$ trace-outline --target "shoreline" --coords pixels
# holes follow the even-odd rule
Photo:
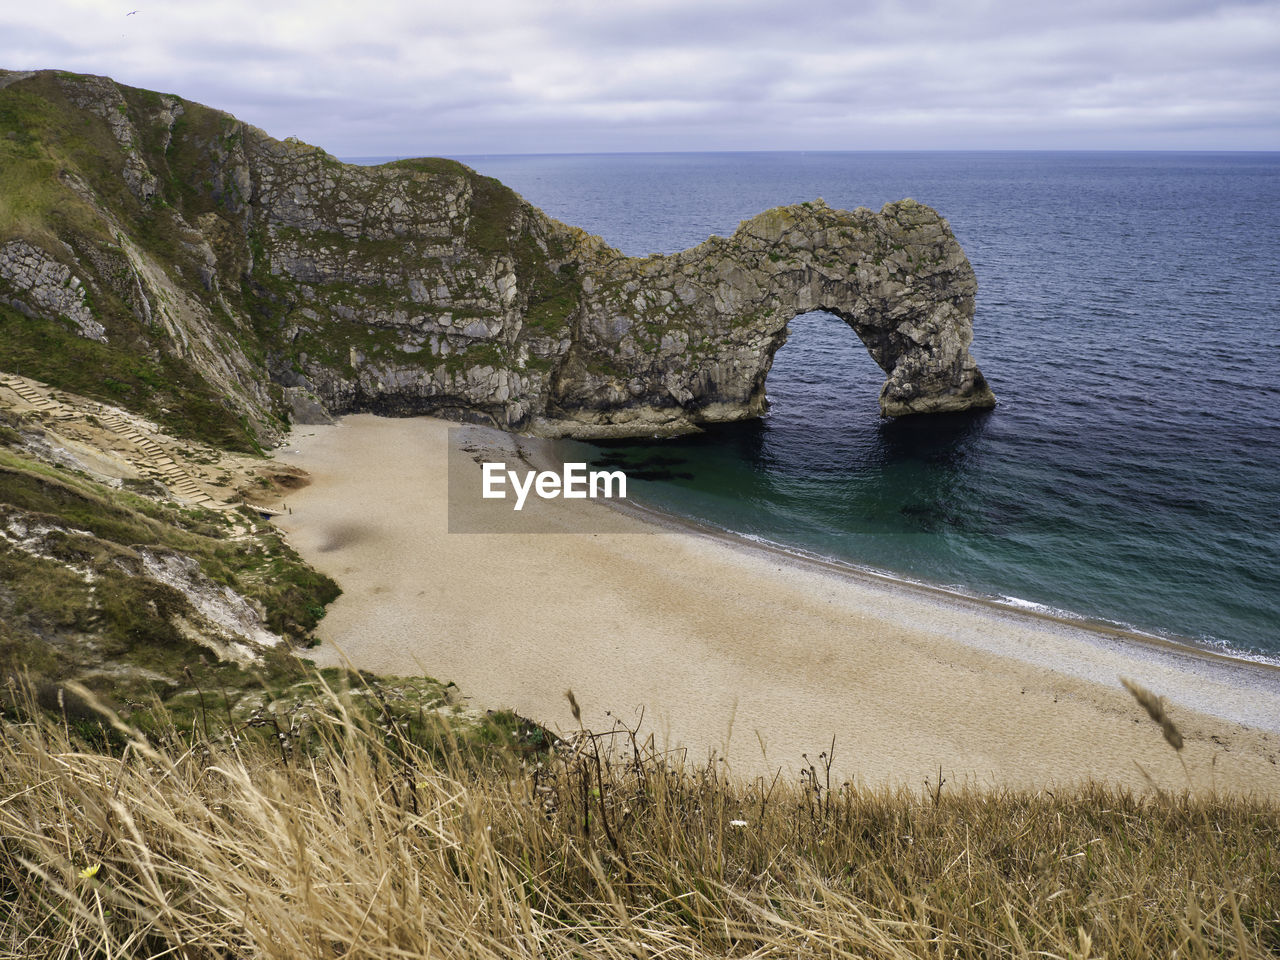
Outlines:
[[[696,518],[631,499],[601,500],[601,506],[667,530],[705,537],[745,551],[760,551],[800,565],[808,565],[839,576],[868,579],[908,590],[916,590],[960,602],[975,603],[997,614],[1035,618],[1098,635],[1110,641],[1190,656],[1245,669],[1255,668],[1273,673],[1280,680],[1280,660],[1229,648],[1217,649],[1189,638],[1155,633],[1107,619],[1052,608],[1032,601],[1003,602],[1000,598],[973,590],[915,579],[897,573],[749,535]],[[553,442],[544,438],[518,435],[517,449],[526,463],[533,468],[559,470],[563,463],[549,450]]]
[[[345,592],[319,626],[315,660],[391,674],[424,672],[451,681],[482,706],[514,709],[562,731],[571,727],[563,690],[573,688],[594,729],[643,714],[646,730],[665,742],[725,755],[737,772],[770,772],[827,749],[834,734],[841,772],[867,782],[916,784],[941,765],[951,782],[1030,787],[1098,779],[1147,789],[1149,776],[1163,787],[1268,792],[1280,789],[1280,668],[1060,618],[785,550],[633,503],[544,501],[543,532],[449,533],[454,515],[480,517],[479,458],[510,459],[516,451],[532,466],[546,451],[537,439],[424,418],[397,421],[358,414],[332,426],[297,431],[277,458],[311,472],[313,483],[289,496],[292,514],[275,519],[304,558],[337,580]],[[1182,757],[1173,753],[1117,680],[1123,674],[1165,697],[1189,744]],[[451,431],[475,486],[473,503],[450,496],[445,477]]]

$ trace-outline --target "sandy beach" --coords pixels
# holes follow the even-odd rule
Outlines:
[[[532,533],[449,533],[449,529],[484,528],[495,502],[480,500],[480,457],[515,452],[515,439],[476,427],[454,432],[476,445],[455,461],[452,504],[448,453],[452,424],[430,418],[388,419],[360,414],[331,426],[298,428],[275,457],[311,473],[312,484],[290,494],[279,524],[304,558],[336,579],[344,591],[320,626],[316,662],[455,681],[477,708],[510,708],[560,730],[574,727],[563,693],[572,687],[591,727],[638,720],[669,745],[683,745],[698,759],[715,749],[742,776],[794,770],[835,743],[834,774],[871,783],[921,784],[941,771],[950,783],[1044,787],[1094,778],[1134,785],[1271,793],[1280,791],[1280,671],[997,607],[982,601],[800,558],[672,523],[662,526],[591,501],[543,501]],[[1119,682],[1128,676],[1161,695],[1187,741],[1181,761]]]

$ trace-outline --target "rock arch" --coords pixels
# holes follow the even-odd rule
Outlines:
[[[846,321],[886,374],[879,405],[887,417],[993,407],[995,398],[969,352],[976,285],[973,270],[944,218],[910,199],[885,205],[881,212],[835,210],[820,201],[769,210],[741,224],[731,238],[715,237],[677,255],[611,259],[585,264],[581,277],[583,294],[572,340],[550,383],[544,414],[533,425],[538,432],[609,436],[696,429],[702,424],[759,416],[764,410],[764,384],[775,354],[785,341],[790,319],[820,309]]]

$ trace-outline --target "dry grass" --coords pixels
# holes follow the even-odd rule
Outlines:
[[[1121,677],[1120,681],[1153,721],[1161,727],[1162,735],[1167,743],[1176,751],[1181,751],[1184,744],[1183,736],[1167,712],[1163,700],[1153,692],[1132,680]]]
[[[126,730],[127,748],[108,754],[88,748],[54,720],[6,718],[0,735],[0,955],[30,957],[327,958],[518,957],[1263,957],[1280,951],[1280,810],[1272,801],[1134,793],[1099,786],[1064,792],[874,791],[828,782],[825,754],[797,782],[735,781],[716,761],[695,765],[634,740],[627,730],[579,734],[552,753],[519,761],[514,751],[484,767],[426,743],[390,715],[369,723],[338,694],[309,718],[301,739],[204,739],[173,735],[149,742]]]

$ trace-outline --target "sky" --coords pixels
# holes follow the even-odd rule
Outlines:
[[[0,68],[52,68],[100,74],[222,108],[278,137],[296,136],[341,157],[710,150],[1120,149],[1280,150],[1280,0],[1234,3],[1193,0],[971,0],[899,2],[804,0],[342,0],[211,0],[178,2],[79,0],[6,1],[0,11]]]

